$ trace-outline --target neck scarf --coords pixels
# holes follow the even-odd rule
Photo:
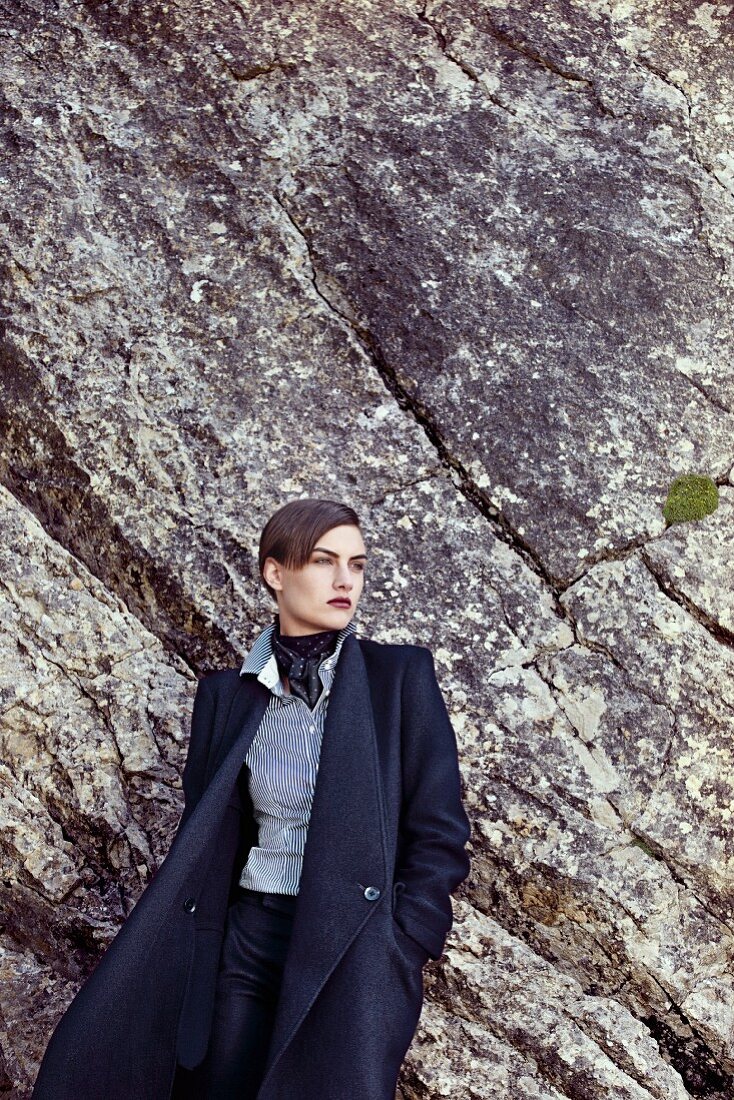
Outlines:
[[[318,672],[319,665],[324,657],[334,652],[339,630],[328,630],[306,635],[292,636],[281,635],[279,613],[274,616],[275,631],[272,636],[272,645],[280,671],[288,677],[291,693],[305,701],[312,711],[323,688]]]

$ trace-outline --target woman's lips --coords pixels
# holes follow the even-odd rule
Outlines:
[[[351,607],[351,601],[345,600],[337,600],[339,599],[327,601],[330,605],[345,608]]]

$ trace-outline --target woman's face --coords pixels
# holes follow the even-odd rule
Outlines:
[[[286,569],[272,557],[266,558],[263,568],[264,579],[277,591],[281,632],[286,635],[298,635],[342,628],[352,619],[362,593],[366,564],[366,551],[359,528],[349,523],[332,528],[318,539],[306,565],[298,570]],[[341,606],[328,602],[338,599],[350,601]]]

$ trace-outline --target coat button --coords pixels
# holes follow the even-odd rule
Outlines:
[[[380,895],[380,890],[373,886],[367,886],[364,891],[364,897],[368,900],[372,901],[377,899]]]
[[[196,906],[196,902],[193,897],[189,897],[184,900],[183,907],[187,912],[194,913]]]

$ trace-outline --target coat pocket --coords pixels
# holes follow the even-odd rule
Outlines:
[[[396,911],[397,899],[400,892],[405,889],[405,883],[397,879],[393,884],[392,891],[392,913],[394,917]]]
[[[405,888],[405,883],[397,879],[393,884],[392,893],[392,919],[393,935],[403,955],[407,953],[412,960],[418,959],[419,965],[423,966],[429,957],[429,951],[403,928],[396,916],[398,897]]]

